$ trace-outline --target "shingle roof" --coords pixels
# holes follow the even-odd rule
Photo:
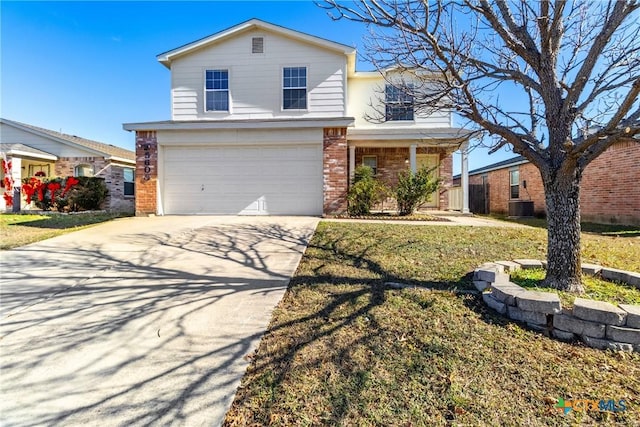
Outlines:
[[[43,134],[81,146],[102,153],[107,157],[113,156],[133,161],[135,161],[135,154],[133,151],[129,150],[109,144],[102,143],[97,141],[91,140],[73,135],[66,134],[43,128],[19,122],[4,119],[0,119],[0,122],[24,128],[33,132]]]
[[[495,163],[479,168],[469,171],[469,176],[475,175],[511,166],[522,164],[528,162],[528,160],[522,156],[516,156],[516,157]],[[452,177],[455,179],[460,178],[460,173]]]

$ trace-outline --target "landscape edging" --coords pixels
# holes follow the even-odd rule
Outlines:
[[[510,281],[510,272],[520,269],[546,268],[546,262],[528,259],[517,259],[512,261],[498,261],[484,264],[474,270],[473,281],[476,288],[481,292],[484,303],[498,313],[513,320],[525,323],[532,329],[543,333],[547,336],[564,341],[573,341],[579,339],[587,346],[600,349],[610,349],[615,351],[640,352],[640,305],[621,304],[617,307],[609,303],[577,298],[573,309],[564,309],[556,293],[529,291]],[[600,276],[632,285],[640,289],[640,274],[621,270],[607,268],[591,264],[582,264],[583,274]]]

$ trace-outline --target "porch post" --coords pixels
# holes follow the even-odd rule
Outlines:
[[[355,151],[356,147],[352,145],[350,146],[349,147],[349,184],[353,183],[355,168]]]
[[[460,148],[461,152],[461,184],[463,196],[462,210],[461,210],[463,214],[469,214],[469,186],[468,163],[468,149],[469,145],[467,140]]]
[[[413,143],[410,147],[410,168],[413,173],[417,173],[417,166],[416,153],[417,145]]]
[[[13,182],[13,199],[12,212],[21,212],[21,196],[22,174],[22,158],[18,157],[12,157],[11,161],[12,163],[12,170],[8,172],[10,172],[12,176]]]

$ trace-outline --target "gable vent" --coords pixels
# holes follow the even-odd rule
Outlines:
[[[263,37],[255,37],[253,38],[252,39],[252,53],[263,53],[264,51],[264,41]]]

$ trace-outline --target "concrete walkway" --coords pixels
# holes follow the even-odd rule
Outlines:
[[[338,222],[359,222],[368,223],[391,224],[422,225],[425,226],[459,226],[482,227],[524,228],[529,226],[513,222],[503,221],[490,218],[468,215],[453,214],[442,212],[426,212],[431,215],[443,218],[443,221],[411,221],[407,220],[355,219],[329,218],[323,219],[323,221]]]
[[[282,296],[316,226],[317,218],[249,217],[162,217],[122,219],[14,250],[0,252],[0,426],[74,425],[125,426],[162,425],[210,426],[220,425],[274,308]]]

